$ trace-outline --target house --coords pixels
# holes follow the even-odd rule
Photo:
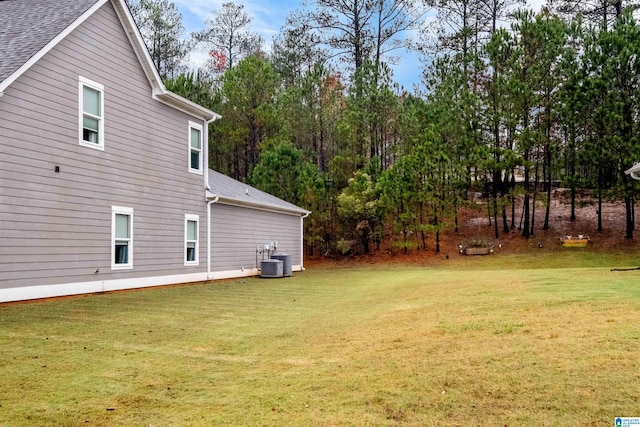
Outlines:
[[[293,262],[293,270],[301,271],[303,256],[303,220],[309,212],[278,198],[249,186],[210,169],[208,178],[210,187],[215,194],[209,195],[211,227],[211,256],[208,256],[212,263],[213,279],[257,275],[259,263],[264,255],[256,252],[256,246],[277,241],[277,251],[291,255]]]
[[[0,302],[200,281],[257,274],[256,246],[267,241],[278,241],[278,251],[292,254],[293,270],[302,270],[302,220],[309,212],[208,169],[208,124],[220,118],[217,114],[165,89],[124,0],[0,0]]]

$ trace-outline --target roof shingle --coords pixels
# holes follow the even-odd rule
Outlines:
[[[209,184],[212,192],[223,199],[240,203],[290,212],[300,214],[306,214],[308,211],[288,202],[229,177],[213,170],[209,169]]]
[[[0,5],[0,82],[4,81],[60,33],[98,1],[96,0],[1,0]]]

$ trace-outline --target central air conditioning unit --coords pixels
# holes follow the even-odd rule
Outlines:
[[[261,277],[266,278],[279,278],[283,277],[283,263],[281,260],[271,259],[261,261]]]
[[[275,260],[279,260],[283,262],[283,275],[284,277],[288,277],[292,276],[292,256],[289,254],[273,254],[272,256],[271,254],[271,259]]]

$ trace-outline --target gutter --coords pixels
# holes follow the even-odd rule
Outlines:
[[[267,204],[251,201],[242,200],[223,196],[220,196],[220,203],[234,206],[245,207],[267,211],[275,212],[297,216],[302,215],[308,216],[312,212],[301,209],[288,209],[283,207],[279,207]]]

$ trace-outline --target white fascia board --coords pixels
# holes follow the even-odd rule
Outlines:
[[[221,116],[214,112],[200,105],[167,90],[164,85],[160,76],[151,58],[143,39],[127,5],[124,0],[112,0],[115,10],[118,15],[136,55],[152,87],[152,98],[157,100],[186,113],[204,120],[210,121],[219,119]]]
[[[277,207],[275,206],[252,202],[249,202],[241,200],[219,196],[218,204],[223,204],[260,210],[273,212],[280,213],[297,216],[307,216],[312,213],[303,209],[290,209]]]
[[[162,85],[162,88],[157,88],[153,90],[152,97],[158,101],[168,105],[181,111],[209,122],[217,120],[221,118],[220,115],[198,104],[172,92],[167,90]]]
[[[203,282],[208,280],[206,272],[186,274],[137,278],[105,280],[100,280],[84,282],[35,286],[29,286],[4,289],[0,290],[0,303],[18,301],[66,296],[142,288],[187,283]]]
[[[124,28],[128,38],[141,65],[154,91],[158,90],[162,91],[166,90],[164,86],[157,70],[150,56],[143,39],[130,11],[124,0],[111,0],[115,10]]]
[[[83,23],[109,0],[99,0],[90,8],[86,11],[36,53],[27,61],[13,73],[0,83],[0,95],[18,78],[29,69],[60,42],[79,26]],[[125,0],[114,0],[117,2],[122,2]]]
[[[219,280],[239,278],[246,277],[259,276],[261,271],[257,268],[244,268],[246,269],[230,270],[215,272],[212,273],[211,280]],[[300,265],[292,265],[292,271],[297,272],[304,271],[304,268]]]
[[[230,270],[216,272],[212,272],[211,280],[218,280],[238,278],[245,277],[250,277],[259,275],[260,271],[256,268],[244,268],[246,269]]]
[[[0,303],[68,296],[134,289],[162,286],[206,282],[210,280],[216,280],[255,276],[261,274],[257,268],[246,268],[248,269],[229,270],[217,272],[213,272],[213,277],[208,278],[206,272],[164,276],[108,280],[48,285],[30,286],[0,289]],[[292,272],[305,271],[301,265],[293,265]]]
[[[228,270],[216,272],[213,272],[211,280],[217,280],[232,279],[237,278],[259,276],[261,271],[257,268],[246,268],[244,269],[232,270]],[[306,270],[300,265],[292,265],[292,272],[300,272]]]

